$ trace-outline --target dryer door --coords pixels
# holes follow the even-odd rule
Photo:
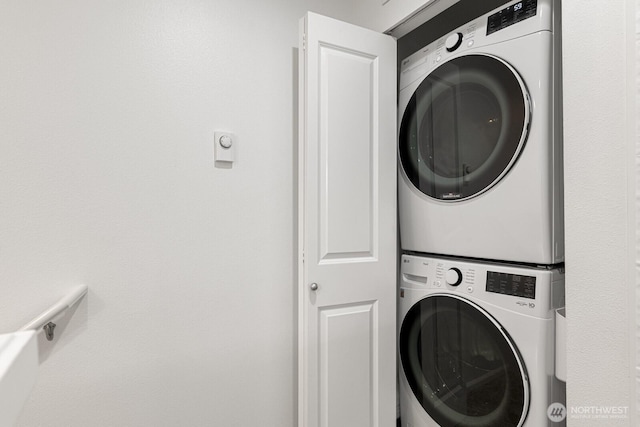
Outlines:
[[[444,201],[454,201],[466,199],[480,194],[499,182],[516,160],[525,143],[530,119],[529,97],[523,81],[514,69],[504,61],[494,56],[474,54],[454,58],[435,69],[420,83],[406,107],[402,120],[399,135],[399,154],[406,178],[421,192],[432,198]]]
[[[434,294],[416,303],[408,312],[401,327],[399,349],[402,367],[414,395],[431,418],[443,427],[464,426],[474,427],[521,426],[525,419],[529,405],[529,385],[523,361],[511,339],[488,313],[476,304],[453,295]]]

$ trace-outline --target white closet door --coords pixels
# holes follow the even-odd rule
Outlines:
[[[394,427],[396,411],[396,164],[396,41],[391,37],[308,12],[302,20],[299,71],[300,94],[299,109],[299,236],[299,427]]]

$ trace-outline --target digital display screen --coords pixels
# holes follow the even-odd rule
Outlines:
[[[486,291],[489,292],[520,297],[524,298],[535,299],[536,285],[536,277],[510,274],[488,271],[487,274],[486,287]]]
[[[487,35],[491,34],[502,29],[526,19],[536,15],[537,7],[537,0],[523,0],[505,8],[488,17],[487,28]]]

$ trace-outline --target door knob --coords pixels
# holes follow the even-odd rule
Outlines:
[[[310,288],[312,291],[316,291],[318,288],[319,287],[317,283],[313,282],[315,283],[311,283]]]

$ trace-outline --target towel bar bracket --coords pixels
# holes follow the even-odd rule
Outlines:
[[[54,338],[54,329],[57,327],[54,321],[77,303],[83,296],[87,294],[88,289],[86,285],[80,285],[71,291],[57,302],[35,318],[20,329],[20,331],[31,330],[39,331],[43,330],[46,336],[47,340],[52,341]]]
[[[49,322],[43,326],[43,329],[45,333],[46,339],[51,342],[54,338],[54,330],[56,326],[56,324],[52,322]]]

